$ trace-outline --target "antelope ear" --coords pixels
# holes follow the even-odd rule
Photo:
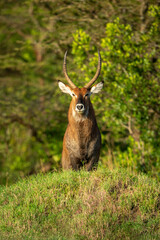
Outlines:
[[[103,81],[93,86],[90,91],[91,93],[92,94],[99,93],[103,87],[104,82]]]
[[[66,85],[60,81],[58,81],[59,88],[60,88],[63,93],[66,93],[71,95],[71,88],[67,85]]]

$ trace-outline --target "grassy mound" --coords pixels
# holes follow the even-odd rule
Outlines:
[[[100,169],[98,171],[89,173],[84,171],[76,172],[72,171],[34,176],[29,178],[9,187],[2,187],[0,190],[0,239],[46,239],[50,240],[57,239],[98,239],[106,239],[110,240],[125,239],[160,239],[160,185],[154,180],[142,175],[133,175],[124,170],[116,170],[112,171]]]

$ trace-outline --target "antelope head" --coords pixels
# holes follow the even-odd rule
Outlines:
[[[61,90],[63,92],[71,95],[72,99],[71,103],[72,105],[72,110],[77,113],[82,115],[86,115],[87,116],[89,110],[90,98],[91,94],[99,93],[103,87],[103,81],[93,86],[92,87],[93,84],[97,79],[100,73],[101,67],[101,57],[99,51],[98,54],[98,65],[97,70],[94,77],[90,80],[91,81],[84,86],[85,87],[79,88],[72,82],[67,73],[66,60],[67,54],[67,50],[64,56],[63,71],[66,79],[69,84],[70,85],[67,85],[58,80],[59,87]]]

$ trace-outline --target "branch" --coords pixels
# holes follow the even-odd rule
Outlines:
[[[128,116],[128,125],[126,125],[122,123],[121,124],[122,126],[128,130],[131,135],[133,135],[133,133],[131,123],[131,118],[132,117]]]

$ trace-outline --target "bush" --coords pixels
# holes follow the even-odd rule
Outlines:
[[[149,14],[155,17],[149,29],[145,32],[140,32],[134,31],[130,25],[126,24],[121,24],[118,17],[114,22],[106,24],[106,36],[101,39],[102,70],[100,79],[104,78],[105,86],[102,96],[97,96],[92,100],[98,116],[100,116],[98,120],[102,133],[103,147],[102,160],[105,165],[112,165],[128,167],[136,171],[142,171],[149,174],[159,175],[160,153],[159,144],[160,146],[160,126],[159,122],[160,112],[160,93],[159,77],[160,61],[159,56],[160,50],[157,46],[155,39],[157,39],[160,32],[157,26],[160,14],[160,8],[151,6]],[[93,74],[93,70],[97,63],[97,49],[94,57],[90,58],[89,69],[84,63],[84,58],[88,49],[93,53],[95,49],[91,44],[90,38],[83,30],[79,30],[73,35],[74,39],[72,46],[72,52],[77,63],[86,74],[85,81],[89,80]]]

